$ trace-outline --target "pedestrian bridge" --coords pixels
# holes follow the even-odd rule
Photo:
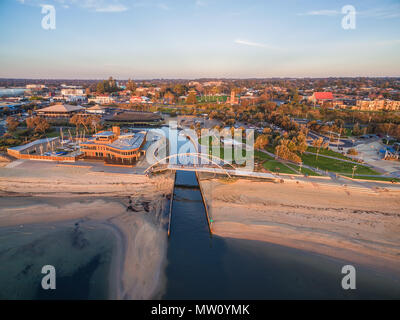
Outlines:
[[[143,173],[148,174],[169,170],[178,171],[188,171],[201,172],[226,175],[230,178],[233,176],[239,176],[260,178],[276,180],[280,179],[279,177],[271,173],[256,172],[248,170],[241,170],[235,167],[231,164],[223,159],[215,156],[199,153],[182,153],[171,155],[160,160],[148,167]],[[183,156],[191,157],[194,163],[182,164],[176,164],[169,162],[169,160]],[[201,164],[199,160],[207,160],[208,164]],[[231,168],[225,168],[221,165],[226,165]]]

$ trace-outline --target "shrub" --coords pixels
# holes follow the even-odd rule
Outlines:
[[[352,148],[348,150],[347,153],[347,154],[352,155],[358,155],[358,153],[356,149]]]

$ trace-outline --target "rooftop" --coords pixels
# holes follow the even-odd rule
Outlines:
[[[94,135],[96,137],[109,137],[114,135],[115,133],[111,131],[104,131],[100,132]]]
[[[128,121],[126,122],[133,121],[131,122],[138,121],[136,122],[145,121],[158,121],[162,120],[161,116],[158,114],[150,112],[142,112],[128,111],[124,111],[126,112],[119,113],[110,118],[109,121]]]
[[[103,144],[113,148],[121,150],[131,150],[140,148],[146,136],[146,131],[142,131],[137,133],[133,134],[120,135],[116,140],[111,143],[107,144]],[[114,135],[114,133],[110,131],[105,131],[95,135],[95,137],[102,136],[109,136]],[[93,140],[89,140],[84,143],[86,145],[96,144]]]
[[[111,144],[112,147],[123,150],[137,149],[141,146],[144,140],[146,133],[144,132],[140,132],[133,135],[121,136]]]
[[[64,113],[67,112],[71,112],[80,110],[84,110],[84,108],[80,106],[71,105],[65,104],[59,104],[55,105],[43,108],[38,110],[38,111],[43,112],[60,112]]]
[[[18,151],[22,151],[26,149],[35,145],[39,145],[44,143],[48,143],[53,141],[59,139],[58,137],[52,137],[54,138],[50,138],[40,139],[36,140],[27,144],[14,147],[7,148],[9,149]]]
[[[315,99],[316,99],[320,100],[319,99],[323,100],[324,99],[329,100],[333,100],[333,96],[332,92],[315,92],[314,95]]]
[[[104,108],[103,107],[99,105],[94,105],[96,106],[93,106],[89,108],[86,109],[88,110],[104,110]]]

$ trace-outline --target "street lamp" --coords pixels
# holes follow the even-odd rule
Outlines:
[[[354,178],[354,174],[356,169],[357,169],[357,165],[353,166],[352,178]]]

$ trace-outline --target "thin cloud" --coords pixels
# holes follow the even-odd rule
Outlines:
[[[359,15],[365,17],[383,19],[399,18],[400,16],[400,4],[396,4],[385,8],[375,8],[362,11],[358,12]]]
[[[108,5],[110,6],[96,8],[95,11],[98,12],[102,12],[106,13],[111,12],[123,12],[128,10],[128,8],[123,5]]]
[[[280,49],[280,48],[263,43],[250,41],[241,39],[237,39],[233,41],[235,42],[234,43],[242,45],[255,47],[264,48],[273,49],[275,50]]]
[[[334,16],[340,14],[340,12],[336,10],[314,10],[316,11],[311,11],[304,13],[300,13],[297,15],[304,16]]]
[[[74,0],[54,0],[52,4],[56,6],[58,5],[63,8],[67,9],[73,6],[97,12],[111,13],[114,12],[123,12],[129,10],[128,6],[124,5],[125,0],[78,0],[80,1]],[[24,5],[38,6],[42,5],[43,0],[18,0],[16,1]]]
[[[358,11],[356,6],[356,12],[357,16],[369,18],[387,19],[396,18],[400,18],[400,4],[396,4],[391,6],[385,7],[374,8],[363,10]],[[303,13],[298,13],[297,16],[335,16],[343,14],[340,10],[322,9],[320,10],[316,10]]]

